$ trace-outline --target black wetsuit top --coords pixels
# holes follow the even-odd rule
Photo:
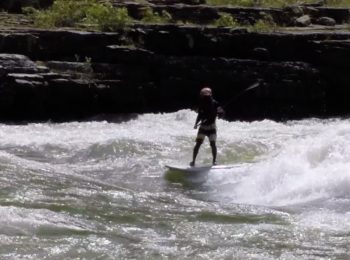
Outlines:
[[[206,126],[215,124],[216,119],[218,111],[219,103],[211,97],[207,97],[209,98],[204,98],[200,100],[198,114],[196,122],[199,123],[201,120],[201,125],[202,125]]]

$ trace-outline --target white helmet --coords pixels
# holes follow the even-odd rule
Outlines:
[[[202,88],[200,92],[200,96],[212,96],[212,92],[211,88],[207,87],[203,87],[205,88]]]

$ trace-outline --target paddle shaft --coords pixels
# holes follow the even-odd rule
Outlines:
[[[261,80],[259,80],[247,88],[243,90],[242,91],[235,95],[221,107],[224,108],[228,106],[228,105],[241,96],[246,93],[246,92],[256,88],[260,86],[261,84]]]
[[[248,91],[256,88],[260,86],[261,84],[261,80],[259,80],[247,88],[243,90],[237,94],[232,97],[231,99],[222,106],[221,107],[221,108],[225,108],[226,107],[232,102],[241,96]],[[194,128],[196,128],[201,125],[201,124],[205,122],[204,120],[204,122],[200,122],[196,124]]]

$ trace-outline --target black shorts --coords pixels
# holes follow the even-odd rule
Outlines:
[[[196,141],[203,141],[207,135],[208,139],[209,137],[209,141],[216,141],[217,136],[217,132],[216,125],[214,124],[210,125],[202,125],[199,127],[198,134],[197,133]]]

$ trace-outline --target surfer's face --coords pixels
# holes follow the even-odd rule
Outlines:
[[[210,102],[212,99],[212,97],[208,95],[203,95],[205,96],[201,96],[201,100],[204,102]]]

